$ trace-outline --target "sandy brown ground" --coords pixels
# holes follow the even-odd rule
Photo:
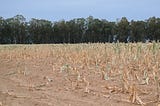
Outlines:
[[[49,55],[44,58],[42,57],[29,58],[25,57],[24,58],[16,57],[19,53],[13,55],[11,54],[12,57],[10,57],[8,52],[1,51],[0,57],[0,106],[136,106],[141,104],[129,102],[130,94],[122,91],[121,86],[121,82],[118,76],[113,77],[111,80],[103,80],[101,74],[93,72],[92,69],[89,70],[85,68],[81,68],[80,72],[80,76],[84,76],[78,79],[77,73],[67,72],[62,69],[69,66],[63,66],[59,61],[57,57],[53,55]],[[142,100],[145,103],[156,100],[156,91],[155,93],[156,88],[154,84],[150,83],[149,85],[138,85],[145,93],[140,93],[139,96]],[[148,106],[157,106],[158,104],[154,102],[146,104]],[[71,71],[76,70],[75,68]]]

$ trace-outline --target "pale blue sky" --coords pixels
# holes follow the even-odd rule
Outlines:
[[[32,18],[45,19],[53,21],[57,21],[62,19],[69,20],[74,18],[78,18],[83,17],[85,18],[91,15],[96,18],[105,19],[109,20],[110,21],[114,21],[118,18],[120,18],[124,16],[128,18],[126,19],[132,20],[130,19],[139,20],[143,20],[148,19],[148,18],[153,16],[160,17],[160,0],[0,0],[0,16],[7,18],[12,17],[18,14],[20,14],[24,16],[28,19]]]

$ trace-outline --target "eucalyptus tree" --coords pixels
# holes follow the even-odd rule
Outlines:
[[[147,22],[147,32],[149,36],[151,39],[152,40],[156,40],[154,41],[160,40],[160,18],[152,17],[148,19]]]
[[[4,40],[4,36],[5,38],[4,33],[5,28],[4,27],[5,21],[2,16],[1,18],[0,16],[0,44],[5,43]]]
[[[129,34],[129,22],[126,17],[122,17],[120,21],[120,22],[117,23],[118,29],[118,38],[120,42],[126,42],[127,39]]]
[[[15,21],[16,26],[17,28],[16,27],[17,33],[16,31],[17,36],[16,41],[18,43],[22,43],[20,44],[25,43],[26,39],[26,27],[27,23],[26,22],[26,18],[24,16],[20,15],[15,15],[17,16],[13,17]]]
[[[33,43],[48,43],[53,41],[51,41],[51,37],[52,35],[51,36],[52,32],[52,22],[50,21],[45,20],[41,19],[36,19],[32,18],[30,22],[29,20],[29,33]]]
[[[155,35],[156,35],[155,39],[158,41],[160,41],[160,18],[157,18],[156,21],[156,30]]]
[[[137,42],[145,41],[146,37],[147,39],[146,28],[146,22],[142,21],[136,21],[132,20],[131,23],[131,35],[134,41]]]
[[[25,18],[21,15],[17,15],[11,18],[1,20],[2,30],[1,28],[1,33],[3,33],[3,41],[1,42],[6,43],[24,43],[25,39]]]
[[[87,29],[87,23],[85,19],[83,18],[77,18],[76,20],[75,18],[75,23],[77,27],[78,32],[78,36],[75,38],[77,38],[77,42],[84,42],[85,38],[86,31]],[[79,41],[79,39],[80,39],[80,40]]]
[[[69,30],[65,20],[60,20],[62,21],[54,22],[53,29],[55,37],[54,36],[55,43],[68,43],[69,42],[68,31]]]

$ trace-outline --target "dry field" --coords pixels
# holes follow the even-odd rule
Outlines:
[[[134,44],[128,44],[118,43],[116,44],[71,44],[37,45],[1,45],[0,48],[0,106],[136,106],[140,105],[151,106],[160,106],[160,43],[152,43],[144,44],[140,43]]]

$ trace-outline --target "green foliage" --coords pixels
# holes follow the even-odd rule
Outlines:
[[[11,18],[5,19],[2,17],[0,17],[0,44],[20,44],[33,43],[37,44],[42,43],[74,43],[105,42],[118,42],[116,41],[123,42],[145,42],[147,38],[148,39],[156,41],[156,42],[160,40],[160,18],[152,17],[147,20],[143,21],[136,21],[132,20],[131,22],[128,21],[126,17],[122,17],[120,21],[114,22],[110,22],[105,19],[100,19],[102,20],[92,17],[94,16],[90,16],[87,18],[78,18],[71,20],[68,21],[62,20],[56,22],[52,22],[47,20],[41,19],[36,19],[32,18],[28,23],[26,20],[22,15],[17,15]]]

